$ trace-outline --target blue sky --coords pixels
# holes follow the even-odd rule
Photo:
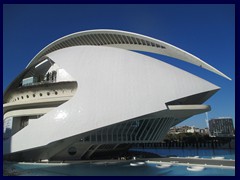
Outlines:
[[[209,118],[220,117],[232,117],[235,121],[235,9],[234,5],[226,4],[186,5],[188,4],[170,5],[165,4],[141,5],[137,4],[129,5],[91,5],[83,4],[53,5],[49,4],[45,5],[23,5],[4,4],[3,9],[3,92],[10,82],[25,68],[28,63],[40,50],[53,41],[63,36],[76,32],[91,29],[115,29],[135,32],[165,41],[191,53],[213,66],[231,78],[232,82],[208,71],[187,63],[160,55],[150,54],[151,56],[178,67],[209,81],[222,88],[204,104],[210,104],[212,109],[209,113]],[[206,127],[205,118],[205,114],[201,114],[193,117],[178,125],[193,125],[197,127]]]

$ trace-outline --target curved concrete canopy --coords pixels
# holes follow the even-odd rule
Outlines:
[[[230,78],[218,70],[197,57],[181,49],[163,41],[158,40],[150,37],[135,33],[125,31],[104,29],[97,30],[91,30],[83,31],[71,34],[63,37],[53,42],[41,50],[30,62],[28,66],[35,61],[37,61],[43,56],[59,49],[74,46],[86,45],[101,46],[107,46],[120,48],[130,50],[135,50],[149,52],[164,55],[185,61],[186,62],[196,65],[213,72],[217,74],[230,80]]]

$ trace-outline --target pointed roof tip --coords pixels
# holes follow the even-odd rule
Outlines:
[[[232,79],[223,73],[218,70],[214,68],[213,68],[212,72],[213,72],[231,81],[232,81]]]
[[[231,81],[233,80],[229,77],[225,75],[224,77],[229,80]]]
[[[199,63],[200,61],[200,66],[199,64],[200,67],[212,72],[227,79],[231,81],[232,79],[217,69],[209,64],[205,62],[201,59],[189,53],[189,55],[193,56],[192,57],[197,59],[198,61]]]
[[[218,75],[231,81],[232,79],[220,71],[215,68],[213,68],[213,67],[209,65],[208,67],[212,68],[211,69],[207,68],[203,68],[210,71]]]

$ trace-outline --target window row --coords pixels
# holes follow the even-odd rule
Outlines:
[[[16,97],[13,101],[13,102],[19,100],[26,98],[27,98],[27,99],[31,97],[28,95],[24,96],[22,96]],[[41,98],[43,95],[43,93],[35,94],[34,92],[32,95],[33,98],[35,98],[38,94]],[[51,96],[49,95],[52,93],[48,92],[46,94],[47,96]],[[58,95],[58,92],[56,91],[53,92],[55,93],[53,94]]]

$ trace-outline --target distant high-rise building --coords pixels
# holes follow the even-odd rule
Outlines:
[[[226,117],[227,118],[223,117],[224,118],[216,118],[209,120],[209,132],[210,136],[215,137],[230,137],[234,136],[234,131],[233,122],[232,118]]]

